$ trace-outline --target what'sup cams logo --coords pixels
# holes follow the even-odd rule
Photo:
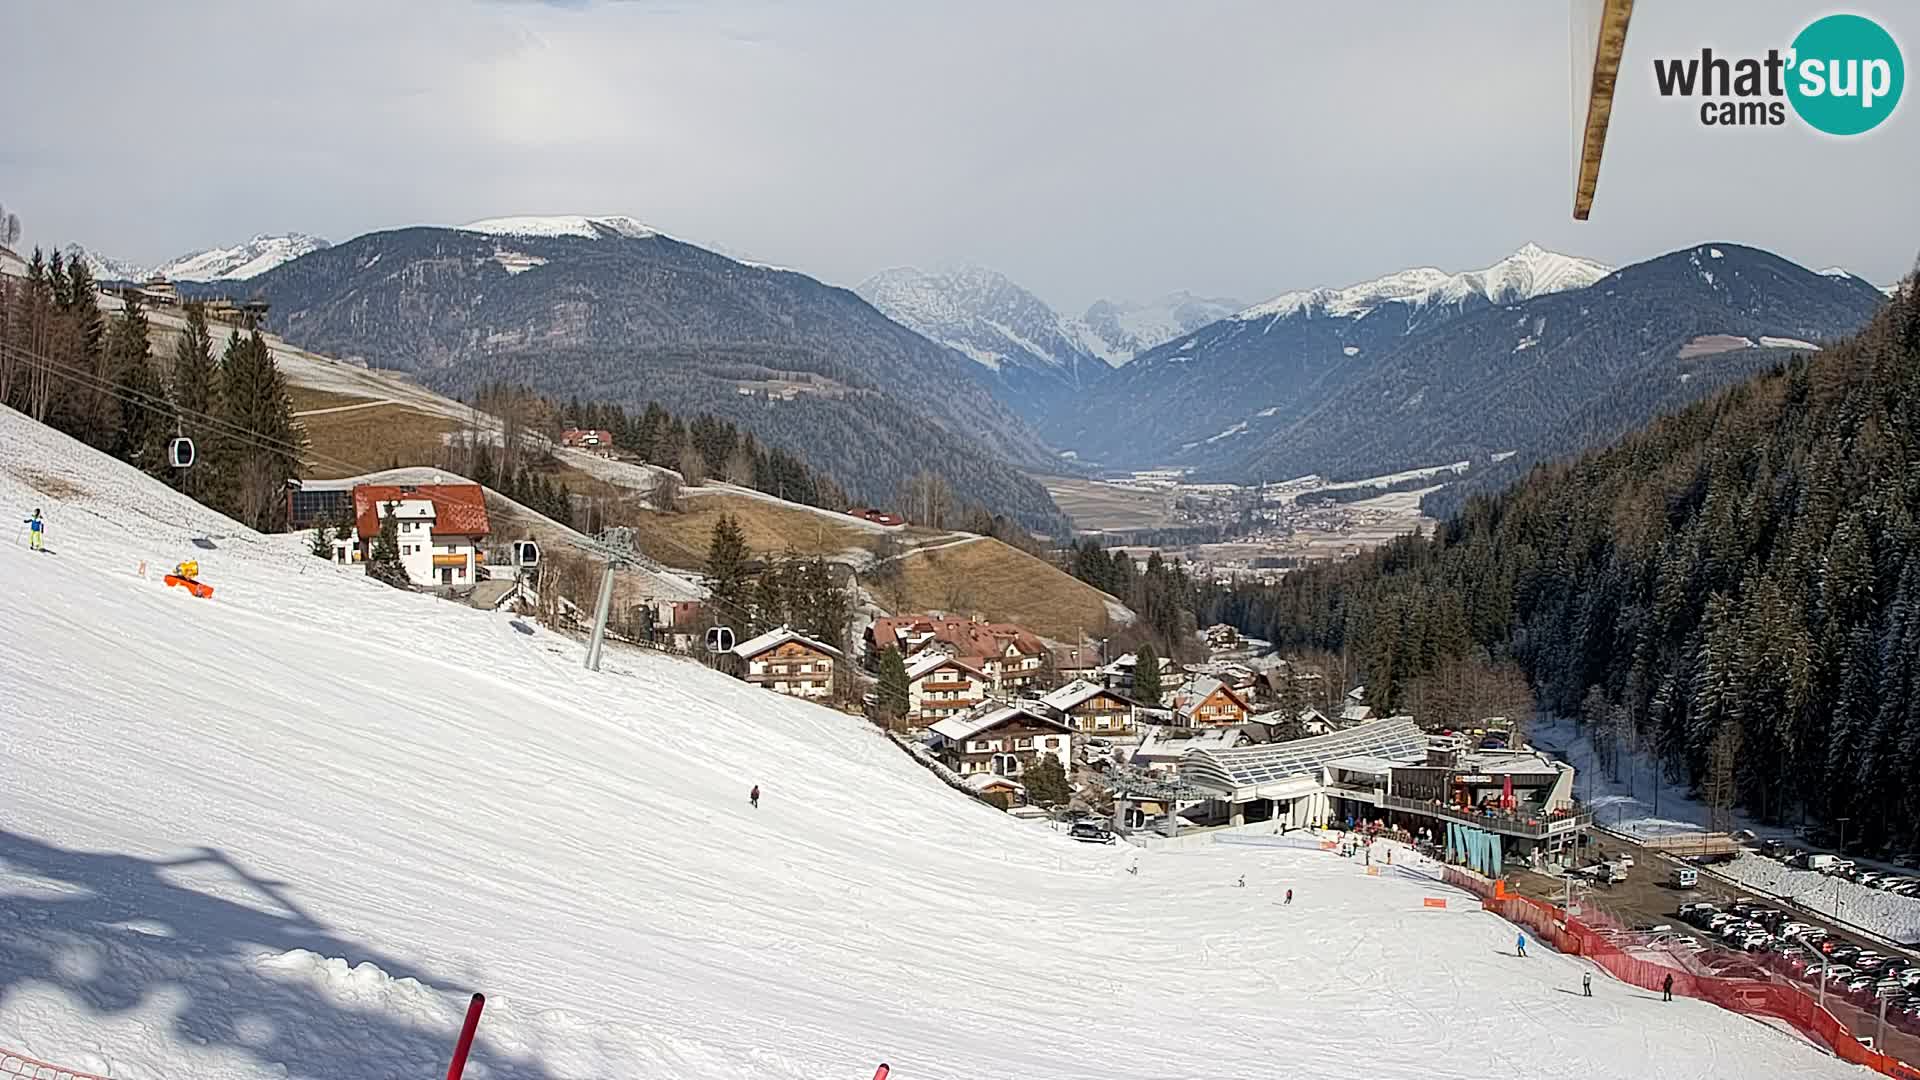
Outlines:
[[[1788,105],[1801,120],[1822,133],[1839,136],[1860,135],[1878,126],[1892,114],[1901,97],[1905,72],[1899,47],[1890,34],[1873,20],[1855,14],[1835,14],[1818,19],[1801,30],[1787,50],[1769,49],[1764,58],[1726,58],[1704,47],[1698,57],[1654,60],[1655,81],[1661,97],[1700,98],[1699,122],[1710,127],[1785,125]]]

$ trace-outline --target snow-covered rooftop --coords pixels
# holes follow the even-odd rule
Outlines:
[[[1082,679],[1077,679],[1043,696],[1040,700],[1050,707],[1061,710],[1069,709],[1103,693],[1112,693],[1105,686]]]
[[[1066,727],[1048,716],[1026,705],[989,702],[963,714],[945,718],[930,726],[929,730],[951,741],[963,741],[978,733],[1017,719],[1066,731]]]
[[[733,653],[744,659],[749,659],[785,643],[798,642],[808,647],[837,657],[842,655],[840,651],[831,646],[806,636],[786,626],[782,626],[736,644]]]

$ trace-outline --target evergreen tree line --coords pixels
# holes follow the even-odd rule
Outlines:
[[[565,482],[555,485],[545,471],[537,467],[542,462],[532,461],[510,465],[501,460],[507,456],[493,447],[483,444],[473,446],[469,478],[482,486],[490,487],[516,502],[570,528],[577,524],[571,487]]]
[[[727,346],[638,350],[622,347],[618,371],[609,370],[605,352],[563,348],[541,353],[536,361],[520,351],[477,357],[422,375],[429,386],[462,396],[500,378],[529,382],[564,401],[570,394],[625,404],[629,416],[644,415],[643,402],[658,402],[665,413],[684,418],[706,413],[752,433],[762,447],[780,447],[820,475],[829,475],[843,493],[838,500],[823,494],[814,504],[837,509],[854,502],[884,507],[916,473],[931,468],[943,476],[959,500],[986,506],[1039,533],[1059,537],[1070,535],[1072,526],[1041,484],[1009,462],[1025,460],[995,427],[959,427],[960,413],[942,411],[954,421],[945,428],[930,423],[893,393],[851,384],[782,401],[738,394],[738,381],[788,378],[795,364],[814,366],[786,349]],[[711,461],[703,449],[700,462],[710,475],[723,476],[724,461]],[[650,461],[665,464],[664,452],[634,447]],[[789,488],[786,498],[804,502]],[[609,424],[586,425],[615,431]]]
[[[689,420],[675,416],[655,401],[635,415],[618,405],[574,399],[560,411],[562,426],[610,431],[615,446],[638,455],[647,462],[680,471],[688,483],[698,485],[712,477],[806,505],[841,511],[850,505],[845,491],[833,478],[809,466],[803,459],[782,449],[761,445],[751,432],[742,432],[734,423],[703,412]]]
[[[23,279],[0,278],[0,402],[134,466],[257,531],[285,530],[288,480],[298,477],[306,438],[294,420],[284,381],[258,329],[231,333],[218,358],[203,307],[186,305],[186,326],[165,356],[154,352],[150,321],[136,299],[128,299],[119,314],[107,315],[85,262],[35,250]],[[192,468],[175,469],[170,462],[169,445],[179,435],[192,439],[196,455]]]
[[[830,563],[819,557],[800,557],[790,552],[760,570],[753,590],[751,631],[756,634],[785,625],[845,652],[847,645],[847,626],[851,616],[851,606],[847,591],[836,584]]]
[[[756,568],[736,517],[724,513],[717,523],[709,547],[706,569],[710,614],[715,623],[732,626],[741,639],[786,625],[819,641],[846,652],[852,601],[846,589],[836,581],[832,566],[822,557],[800,557],[791,552]]]
[[[1124,550],[1105,550],[1097,539],[1085,538],[1074,541],[1063,553],[1063,568],[1073,576],[1118,598],[1136,613],[1138,621],[1117,639],[1123,648],[1129,640],[1150,641],[1161,655],[1183,660],[1193,657],[1199,650],[1194,637],[1199,615],[1209,600],[1211,585],[1196,581],[1183,562],[1166,560],[1156,551],[1150,554],[1144,569],[1137,569],[1133,557]]]
[[[1518,664],[1546,709],[1584,724],[1610,763],[1618,746],[1655,755],[1670,780],[1689,782],[1724,813],[1737,804],[1765,821],[1849,817],[1848,833],[1870,844],[1920,845],[1920,298],[1910,284],[1862,333],[1810,359],[1798,359],[1655,423],[1606,450],[1533,471],[1501,495],[1474,497],[1430,537],[1408,536],[1354,559],[1289,575],[1274,587],[1236,590],[1217,601],[1226,621],[1285,646],[1316,646],[1343,655],[1390,708],[1420,677],[1466,661]]]

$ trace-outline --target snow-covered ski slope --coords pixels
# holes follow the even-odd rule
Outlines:
[[[1578,999],[1579,962],[1543,952],[1512,958],[1512,929],[1479,910],[1420,911],[1439,887],[1312,852],[1225,844],[1183,853],[1086,846],[962,799],[856,719],[768,694],[683,662],[613,651],[602,675],[583,674],[578,645],[499,616],[388,589],[302,553],[303,537],[259,538],[61,436],[0,409],[0,506],[46,511],[52,555],[0,547],[0,1046],[128,1080],[318,1077],[358,1080],[439,1075],[469,991],[490,995],[471,1076],[490,1078],[865,1078],[883,1058],[901,1079],[1087,1078],[1804,1077],[1860,1075],[1803,1043],[1697,1002],[1667,1003],[1596,977],[1596,999]],[[206,601],[160,585],[157,570],[192,555],[217,593]]]

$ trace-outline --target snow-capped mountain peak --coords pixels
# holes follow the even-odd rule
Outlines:
[[[1466,272],[1452,277],[1427,302],[1451,302],[1477,293],[1495,304],[1512,303],[1542,295],[1589,286],[1611,273],[1612,268],[1590,260],[1547,251],[1530,242],[1513,254],[1483,270]]]
[[[1476,297],[1494,304],[1509,304],[1545,294],[1588,286],[1611,273],[1611,268],[1593,261],[1551,252],[1529,242],[1511,255],[1484,269],[1451,274],[1430,266],[1408,269],[1338,289],[1322,288],[1288,292],[1231,316],[1240,322],[1296,316],[1360,317],[1388,303],[1405,303],[1420,307],[1437,304],[1456,304]]]
[[[1041,299],[997,271],[972,265],[934,272],[904,266],[879,272],[855,287],[855,292],[892,320],[962,354],[1009,380],[1023,382],[1035,376],[1048,392],[1079,386],[1106,371],[1107,365],[1083,345],[1083,326],[1063,318]]]
[[[589,216],[583,215],[538,215],[489,218],[458,226],[459,230],[499,236],[542,237],[580,237],[590,239],[613,237],[644,239],[665,234],[631,217],[616,215]]]
[[[1234,299],[1199,296],[1184,290],[1168,294],[1145,303],[1102,300],[1093,303],[1077,322],[1081,343],[1090,352],[1117,367],[1158,345],[1225,318],[1246,307],[1245,303]]]
[[[171,281],[202,282],[249,279],[303,255],[330,246],[325,239],[300,233],[281,235],[260,234],[238,245],[203,250],[182,255],[150,268],[106,257],[77,245],[69,245],[65,250],[69,257],[78,256],[85,261],[96,280],[144,281],[158,274]]]
[[[101,255],[78,244],[68,244],[63,250],[63,256],[69,260],[77,259],[84,264],[95,281],[126,281],[143,280],[148,273],[137,265]]]
[[[249,279],[308,253],[329,247],[328,241],[299,232],[282,235],[256,235],[245,242],[231,247],[211,249],[183,256],[162,264],[151,271],[174,281],[200,282]]]

